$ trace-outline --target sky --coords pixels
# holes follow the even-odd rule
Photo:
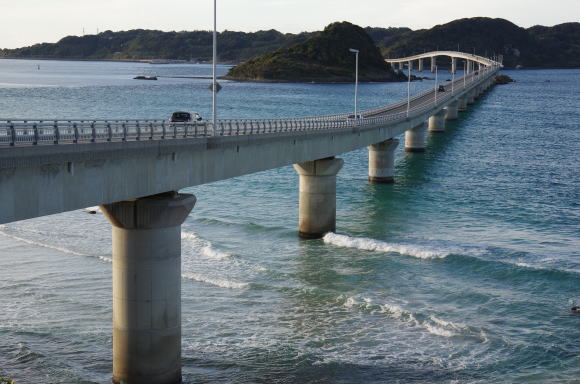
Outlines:
[[[549,26],[566,22],[580,22],[580,0],[437,0],[217,0],[218,30],[251,31],[274,29],[284,32],[316,31],[335,21],[349,21],[360,26],[391,27],[428,28],[460,18],[482,16],[507,19],[522,27],[528,27],[539,24]],[[107,30],[156,29],[165,31],[200,30],[209,30],[213,28],[213,0],[9,0],[0,0],[0,48],[15,48],[43,42],[54,42],[69,35],[93,34]]]

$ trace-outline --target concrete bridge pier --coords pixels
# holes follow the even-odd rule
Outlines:
[[[431,65],[430,69],[431,73],[435,73],[436,69],[436,56],[432,56],[431,59]]]
[[[466,65],[466,74],[470,74],[472,71],[473,66],[473,62],[471,60],[467,60]]]
[[[336,228],[336,176],[345,162],[341,159],[332,157],[293,165],[299,176],[299,233],[300,237],[312,239],[315,238],[320,238],[329,232],[334,232]]]
[[[423,72],[423,65],[424,63],[422,58],[418,59],[418,70],[419,72]]]
[[[445,120],[449,121],[453,120],[457,120],[459,116],[459,101],[457,100],[452,103],[448,104],[445,108],[446,113],[445,116]]]
[[[413,71],[413,61],[408,61],[408,67],[409,71]]]
[[[194,195],[170,192],[162,194],[102,205],[102,210],[112,225],[113,266],[113,383],[166,384],[181,383],[181,225],[197,201]]]
[[[467,104],[470,105],[474,104],[475,100],[475,92],[476,91],[472,90],[467,94]]]
[[[425,127],[426,123],[423,121],[418,125],[413,128],[406,131],[405,134],[405,151],[410,152],[424,152],[426,147],[425,140]]]
[[[368,146],[369,162],[368,168],[369,176],[369,181],[379,183],[394,183],[395,150],[399,143],[399,139],[390,139],[385,141]]]
[[[404,70],[404,63],[402,62],[397,63],[399,64],[398,67],[399,65],[399,70],[402,70],[400,71]]]
[[[434,133],[441,133],[445,131],[445,124],[446,116],[448,111],[444,109],[441,110],[429,118],[428,123],[428,128],[429,132]]]
[[[458,110],[461,111],[466,111],[467,109],[467,105],[468,95],[465,95],[459,99]]]
[[[452,57],[451,66],[451,73],[454,74],[456,73],[457,69],[457,61],[455,57]]]

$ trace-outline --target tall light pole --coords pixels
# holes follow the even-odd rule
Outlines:
[[[358,119],[358,60],[359,50],[351,48],[350,47],[349,52],[354,53],[355,53],[355,90],[354,111],[354,115],[355,119]]]
[[[217,6],[216,4],[217,0],[214,0],[214,18],[213,41],[213,62],[212,67],[213,71],[212,80],[212,121],[213,133],[215,136],[216,122],[216,114],[217,116],[216,103],[217,88],[216,79],[216,69],[217,47],[217,16],[216,18],[217,10]]]
[[[411,72],[411,61],[409,61],[408,64],[408,85],[407,89],[408,93],[407,108],[407,117],[409,116],[410,104],[410,90]]]
[[[434,96],[435,94],[434,101],[435,99],[435,104],[437,104],[437,100],[438,86],[438,68],[436,64],[435,69],[436,76],[435,81],[435,91]]]
[[[454,92],[454,85],[455,71],[452,71],[452,80],[451,87],[452,85],[451,90],[451,94],[455,93]]]

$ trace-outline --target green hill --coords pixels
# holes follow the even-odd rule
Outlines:
[[[364,29],[347,22],[332,23],[321,32],[315,34],[303,42],[287,48],[282,48],[275,51],[252,59],[231,69],[225,78],[236,80],[269,81],[314,82],[350,82],[354,81],[355,55],[349,52],[349,48],[359,49],[359,81],[399,81],[405,79],[404,75],[395,73],[384,60],[374,42]]]
[[[165,32],[154,30],[138,30],[116,32],[106,31],[96,35],[76,36],[68,36],[55,43],[44,43],[22,48],[0,50],[0,56],[24,58],[92,59],[132,60],[153,59],[208,61],[212,59],[212,32],[206,31],[182,32]],[[250,33],[225,31],[218,34],[218,42],[221,62],[239,62],[276,49],[303,41],[312,34],[308,33],[294,34],[284,34],[273,30]]]
[[[386,57],[401,57],[433,50],[457,50],[486,56],[503,55],[505,67],[514,67],[520,65],[524,67],[580,67],[580,23],[568,23],[550,27],[543,27],[539,26],[526,29],[520,27],[506,20],[479,17],[457,20],[425,30],[412,31],[400,36],[396,41],[381,45],[381,52]]]
[[[436,50],[459,50],[488,56],[503,55],[506,68],[518,66],[542,68],[565,67],[580,67],[580,23],[576,22],[557,25],[552,27],[538,26],[524,29],[506,20],[479,17],[457,20],[428,29],[412,31],[408,28],[388,28],[368,27],[364,29],[385,57],[396,57]],[[30,58],[132,60],[152,59],[210,61],[212,54],[212,33],[208,31],[176,32],[137,29],[117,32],[106,31],[96,35],[68,36],[55,43],[44,43],[16,49],[0,49],[0,57]],[[218,60],[223,63],[240,63],[251,58],[304,42],[317,33],[284,34],[273,30],[249,33],[224,31],[218,34]],[[445,64],[442,58],[439,63]]]

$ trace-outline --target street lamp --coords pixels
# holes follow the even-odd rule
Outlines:
[[[438,67],[439,66],[435,65],[435,72],[436,76],[435,81],[435,94],[434,92],[435,97],[434,98],[435,104],[437,104],[437,100],[438,86]]]
[[[216,31],[217,25],[217,16],[216,18],[217,11],[216,0],[214,0],[214,18],[213,41],[213,62],[212,67],[213,71],[212,80],[212,121],[213,133],[215,136],[216,122],[216,117],[217,113],[216,108],[216,97],[217,93],[216,76],[216,67],[217,45],[217,29]]]
[[[355,119],[358,119],[358,60],[359,50],[351,48],[350,47],[349,52],[354,53],[355,53],[355,90],[354,111],[354,115]]]
[[[407,95],[408,93],[407,102],[407,114],[406,112],[407,117],[409,116],[410,106],[410,90],[411,72],[411,61],[409,61],[408,64],[408,78]]]

